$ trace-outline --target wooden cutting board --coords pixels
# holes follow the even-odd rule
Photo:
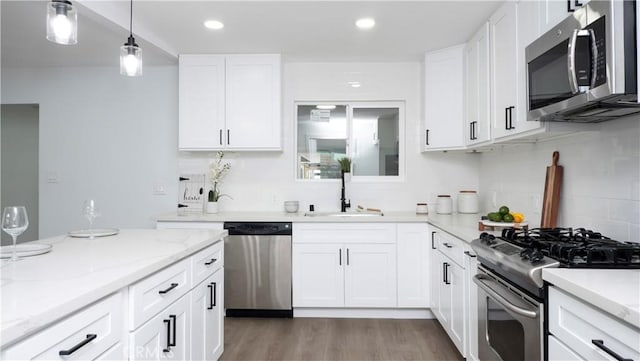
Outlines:
[[[551,166],[547,167],[545,185],[542,208],[541,227],[546,228],[550,228],[557,227],[557,220],[561,186],[563,175],[563,167],[558,165],[559,157],[559,152],[554,150],[552,157],[552,162]]]

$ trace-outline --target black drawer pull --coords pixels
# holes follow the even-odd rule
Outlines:
[[[67,356],[72,354],[76,351],[84,346],[93,340],[97,338],[97,334],[87,334],[85,339],[71,348],[67,350],[63,350],[59,351],[59,355],[62,356]]]
[[[437,232],[433,231],[431,233],[431,245],[432,249],[436,249],[436,247],[434,243],[435,240],[434,239],[436,233]]]
[[[214,282],[212,282],[213,288],[212,304],[212,308],[215,307],[216,307],[217,297],[217,284]]]
[[[472,254],[468,251],[464,251],[464,254],[472,258],[474,258],[477,256],[473,254]]]
[[[208,265],[207,266],[212,264],[216,262],[217,260],[216,258],[212,258],[211,260],[210,258],[210,261],[204,263],[204,265]]]
[[[592,339],[592,343],[612,357],[619,361],[633,361],[633,360],[629,358],[625,358],[621,356],[612,350],[608,347],[604,345],[604,341],[602,340]]]
[[[454,246],[451,246],[451,245],[447,243],[443,243],[444,246],[448,248],[452,248]]]
[[[448,270],[450,265],[449,264],[445,262],[444,264],[445,266],[444,270],[445,274],[445,284],[449,285],[450,283],[451,285],[448,275]]]
[[[161,290],[160,289],[159,294],[165,294],[169,292],[178,286],[178,283],[171,283],[170,287],[164,290]]]

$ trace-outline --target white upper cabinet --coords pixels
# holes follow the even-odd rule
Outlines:
[[[580,0],[576,1],[572,0],[544,0],[540,1],[536,1],[538,8],[538,26],[541,34],[543,34],[552,28],[570,15],[573,11],[589,2],[589,0]]]
[[[179,150],[282,150],[281,93],[281,64],[280,55],[181,55],[179,62]]]
[[[495,139],[512,134],[515,128],[514,119],[518,113],[516,108],[518,91],[525,84],[519,84],[517,74],[517,23],[517,2],[506,2],[490,19],[491,41],[491,53],[492,65],[491,69],[492,87],[492,112],[492,134]]]
[[[489,26],[487,22],[466,44],[465,53],[465,64],[466,116],[465,124],[466,126],[465,141],[467,145],[477,144],[487,142],[491,140],[490,111],[490,87]]]
[[[425,57],[425,128],[423,134],[422,151],[434,150],[463,149],[465,144],[463,136],[464,110],[464,65],[463,61],[464,53],[464,45],[462,45],[427,53]]]

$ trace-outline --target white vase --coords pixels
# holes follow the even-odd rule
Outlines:
[[[207,213],[214,214],[218,213],[218,202],[207,202]]]

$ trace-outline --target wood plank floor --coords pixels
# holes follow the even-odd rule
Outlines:
[[[295,318],[291,319],[225,318],[225,350],[220,360],[347,360],[351,361],[368,360],[464,360],[436,320],[353,319]]]

